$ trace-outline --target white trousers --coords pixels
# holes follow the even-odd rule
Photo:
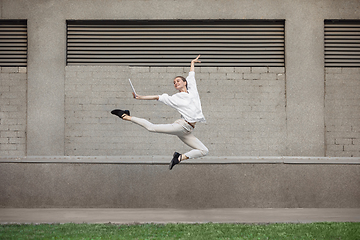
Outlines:
[[[194,128],[190,125],[183,119],[180,119],[171,124],[154,124],[142,118],[132,117],[131,121],[143,127],[151,132],[169,134],[178,136],[180,140],[182,140],[185,144],[194,149],[184,154],[189,158],[196,158],[201,157],[207,155],[209,150],[201,141],[192,134]]]

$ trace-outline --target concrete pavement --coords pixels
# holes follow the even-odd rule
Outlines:
[[[289,208],[279,209],[269,208],[213,209],[190,210],[168,209],[126,209],[104,208],[50,208],[46,209],[12,208],[0,208],[0,224],[17,223],[107,223],[123,224],[140,223],[205,223],[209,222],[220,223],[299,223],[322,222],[360,222],[360,208]]]

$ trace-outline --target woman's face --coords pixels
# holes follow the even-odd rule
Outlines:
[[[174,79],[174,87],[179,91],[186,91],[186,82],[185,82],[180,78],[178,77]]]

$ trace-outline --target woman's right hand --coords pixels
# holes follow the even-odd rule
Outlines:
[[[134,91],[133,94],[132,92],[134,98],[140,100],[158,100],[159,98],[159,96],[157,95],[151,95],[147,96],[135,95]]]

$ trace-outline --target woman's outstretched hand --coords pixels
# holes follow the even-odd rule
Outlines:
[[[202,62],[197,59],[199,59],[201,55],[199,55],[194,59],[193,58],[192,62],[196,63],[200,63]]]
[[[159,98],[159,96],[157,95],[151,95],[147,96],[135,95],[134,91],[132,94],[133,94],[133,98],[140,100],[158,100]]]
[[[199,59],[201,55],[198,55],[196,58],[191,61],[191,64],[190,71],[194,71],[195,69],[195,63],[200,63],[202,62],[197,59]]]

